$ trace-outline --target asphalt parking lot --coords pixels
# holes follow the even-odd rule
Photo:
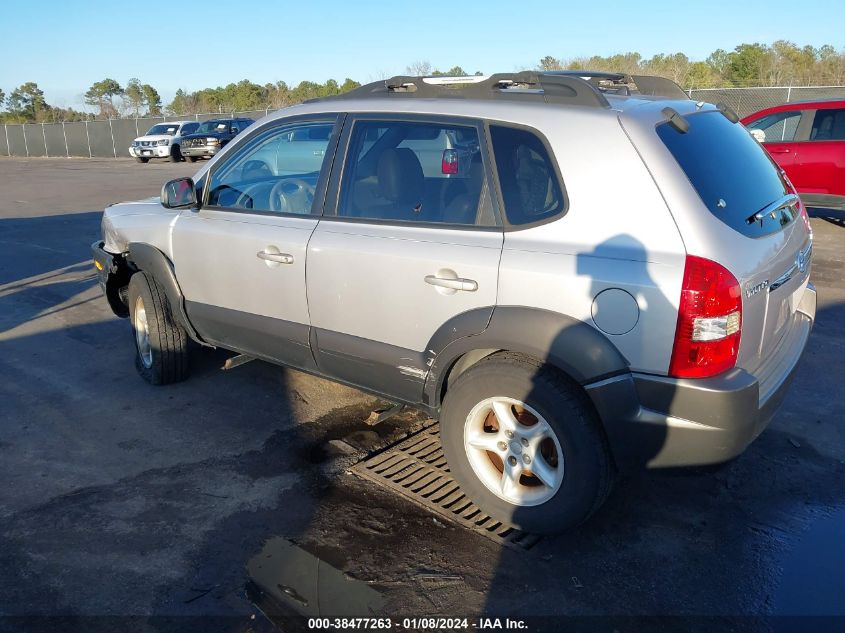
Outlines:
[[[404,616],[461,615],[672,616],[698,618],[703,631],[777,627],[780,615],[845,615],[845,547],[840,536],[845,528],[845,407],[840,392],[845,366],[845,221],[813,217],[815,240],[812,280],[820,291],[817,323],[790,394],[769,428],[740,458],[720,468],[645,473],[620,480],[607,504],[588,523],[572,533],[545,539],[527,552],[504,548],[477,534],[438,520],[434,515],[349,472],[351,462],[426,425],[424,418],[410,412],[372,429],[364,421],[381,402],[350,389],[257,361],[221,372],[227,353],[194,349],[192,379],[172,387],[152,388],[135,374],[129,324],[111,315],[93,277],[89,247],[98,236],[102,208],[111,202],[157,195],[164,180],[194,172],[197,165],[119,160],[0,159],[0,616],[89,616],[216,616],[203,630],[269,630],[250,590],[248,563],[277,543],[305,569],[312,564],[345,580],[348,594],[379,604],[379,613]],[[344,437],[359,451],[351,456],[333,456],[326,443]],[[276,582],[289,597],[305,589]]]

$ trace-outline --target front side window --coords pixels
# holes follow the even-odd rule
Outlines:
[[[786,111],[767,115],[751,123],[747,127],[754,138],[761,142],[767,143],[776,142],[789,142],[793,141],[802,115],[802,111]]]
[[[182,126],[180,134],[185,135],[191,134],[195,132],[199,126],[199,123],[187,123]]]
[[[820,141],[825,140],[845,140],[845,109],[821,109],[816,112],[813,123],[810,140]]]
[[[429,222],[462,225],[495,226],[477,127],[470,125],[405,121],[377,121],[363,120],[355,122],[350,137],[338,204],[338,215],[343,217],[404,222]]]
[[[549,154],[538,136],[527,130],[495,125],[491,125],[490,129],[495,161],[507,219],[511,225],[523,225],[543,220],[555,216],[564,210],[565,202],[561,187]]]
[[[212,175],[209,186],[208,205],[235,209],[303,215],[319,212],[314,207],[315,192],[335,123],[333,120],[282,125],[260,134],[232,153]]]

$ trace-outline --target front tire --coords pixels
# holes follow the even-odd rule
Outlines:
[[[189,156],[187,157],[186,157],[189,162],[194,163],[197,161],[197,157],[195,156]]]
[[[170,153],[170,162],[181,162],[183,159],[179,145],[172,145]]]
[[[128,288],[128,302],[136,352],[135,365],[138,372],[146,381],[154,385],[163,385],[175,383],[184,380],[188,375],[188,349],[186,332],[174,319],[167,299],[163,289],[152,276],[144,272],[138,272],[131,277]]]
[[[135,157],[135,161],[139,163],[147,163],[149,160],[149,158],[139,157]]]
[[[440,423],[442,445],[452,474],[463,490],[481,509],[495,518],[529,532],[541,534],[557,533],[582,523],[601,506],[612,488],[613,467],[605,437],[586,398],[575,385],[553,367],[517,354],[499,353],[484,359],[461,375],[447,393],[443,404]]]

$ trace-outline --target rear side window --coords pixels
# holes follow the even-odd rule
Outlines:
[[[356,121],[352,129],[341,185],[337,213],[340,217],[399,222],[438,223],[453,225],[496,226],[489,192],[477,127],[472,124],[363,120]]]
[[[789,189],[779,169],[765,151],[741,124],[732,123],[718,111],[708,111],[685,116],[690,126],[686,133],[681,132],[667,122],[657,126],[656,132],[683,170],[705,205],[715,217],[742,234],[751,237],[758,237],[777,232],[794,218],[797,212],[794,208],[788,207],[778,212],[774,219],[767,215],[763,221],[748,220],[756,213],[789,193]]]
[[[784,111],[765,116],[749,124],[747,128],[752,131],[752,135],[761,142],[769,143],[774,142],[789,142],[793,141],[802,115],[802,111]]]
[[[810,139],[818,141],[827,140],[845,140],[845,109],[823,109],[817,111],[814,119]]]
[[[562,212],[564,208],[564,199],[554,166],[544,145],[537,135],[527,130],[495,125],[491,125],[490,130],[497,171],[508,223],[512,225],[521,225],[533,223],[549,218]]]

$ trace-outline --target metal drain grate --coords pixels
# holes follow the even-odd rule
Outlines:
[[[481,511],[463,492],[451,476],[440,444],[439,425],[435,424],[376,455],[357,464],[352,469],[355,474],[384,486],[401,494],[408,499],[448,520],[482,534],[500,544],[523,550],[530,549],[540,541],[540,536],[530,534],[496,520]]]

